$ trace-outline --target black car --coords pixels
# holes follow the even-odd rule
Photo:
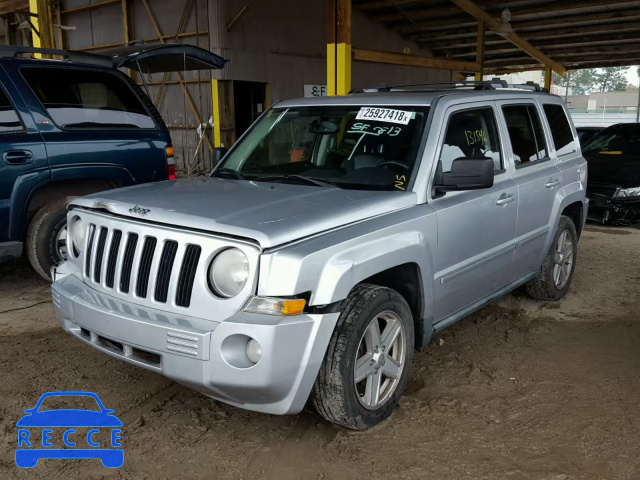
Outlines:
[[[578,139],[582,148],[586,147],[590,141],[594,138],[596,134],[602,131],[606,127],[592,126],[585,126],[581,127],[575,127],[578,135]]]
[[[591,201],[588,215],[589,219],[597,222],[624,225],[640,223],[640,123],[629,123],[613,125],[598,133],[582,151],[588,163],[588,179],[587,194]]]

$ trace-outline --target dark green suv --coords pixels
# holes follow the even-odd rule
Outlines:
[[[226,61],[215,54],[191,45],[153,45],[137,44],[112,50],[106,55],[25,47],[0,47],[0,263],[26,253],[35,270],[48,280],[50,268],[66,256],[66,198],[124,186],[175,179],[175,169],[170,134],[162,118],[147,95],[121,69],[128,68],[146,74],[168,71],[222,68]],[[34,53],[49,59],[23,58]]]

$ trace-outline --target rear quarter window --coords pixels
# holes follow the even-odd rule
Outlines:
[[[556,151],[558,156],[565,155],[576,151],[573,133],[565,112],[562,106],[553,104],[544,104],[543,108],[551,131]]]
[[[62,129],[86,129],[105,128],[128,129],[156,129],[155,123],[130,86],[115,74],[105,71],[70,68],[26,67],[21,70],[22,75],[52,119]]]

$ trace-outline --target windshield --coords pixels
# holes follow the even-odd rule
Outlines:
[[[607,129],[595,135],[583,149],[583,154],[590,154],[595,155],[599,154],[616,156],[617,155],[640,155],[640,128],[628,128]]]
[[[215,169],[211,176],[254,181],[274,181],[300,183],[318,186],[330,184],[343,188],[402,191],[409,189],[429,107],[315,106],[311,107],[281,108],[271,109],[234,148],[225,158],[224,162]]]

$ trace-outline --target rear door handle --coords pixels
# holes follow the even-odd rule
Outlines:
[[[545,188],[551,188],[559,184],[560,182],[560,180],[558,179],[553,178],[549,179],[545,186],[547,187]]]
[[[505,205],[514,201],[515,199],[515,195],[503,193],[496,202],[497,205]]]
[[[15,165],[31,163],[33,158],[32,152],[28,151],[8,151],[3,153],[3,160],[5,164],[10,165]]]

